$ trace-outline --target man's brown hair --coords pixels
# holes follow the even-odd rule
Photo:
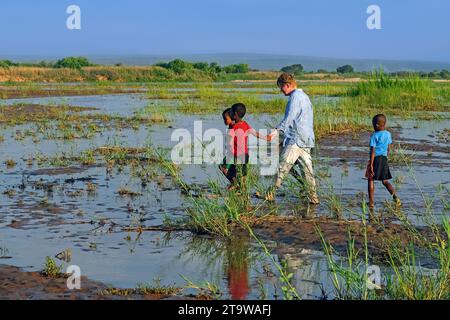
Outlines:
[[[283,85],[288,84],[292,84],[296,85],[297,84],[295,79],[293,75],[288,73],[282,73],[279,77],[277,81],[277,86],[281,88]]]

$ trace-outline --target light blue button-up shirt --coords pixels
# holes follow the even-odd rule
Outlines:
[[[313,117],[314,119],[312,104],[308,96],[300,89],[296,89],[290,94],[288,103],[286,107],[284,118],[281,123],[275,128],[283,132],[284,136],[283,141],[283,146],[295,144],[302,148],[313,148],[315,144],[315,139],[313,123]]]

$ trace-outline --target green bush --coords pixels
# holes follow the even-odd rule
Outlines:
[[[442,70],[439,74],[440,77],[444,79],[450,79],[450,71],[446,70]]]
[[[248,64],[234,64],[224,67],[224,71],[227,73],[246,73],[249,71],[249,67]]]
[[[58,60],[54,66],[56,68],[63,68],[80,69],[83,67],[93,66],[93,64],[89,62],[88,58],[82,57],[67,57],[60,60]]]
[[[207,62],[199,62],[191,63],[180,59],[176,59],[166,63],[158,63],[154,65],[167,69],[176,73],[177,74],[186,74],[191,73],[195,70],[204,72],[213,77],[216,77],[221,74],[225,73],[229,74],[238,73],[247,73],[250,69],[248,64],[233,64],[225,67],[221,67],[218,63],[214,62],[208,64]]]
[[[3,68],[7,68],[13,66],[17,66],[17,64],[9,60],[0,60],[0,67]]]
[[[350,65],[346,65],[339,67],[336,69],[337,73],[342,74],[348,73],[352,73],[354,72],[354,68]]]
[[[282,68],[281,71],[284,72],[294,74],[299,74],[303,73],[304,69],[302,65],[300,64],[295,64],[293,65],[287,66]]]
[[[180,59],[176,59],[166,63],[159,63],[155,66],[159,66],[170,70],[178,74],[180,74],[192,69],[193,69],[193,67],[191,63],[184,61]]]
[[[193,64],[193,67],[196,69],[204,71],[208,71],[209,69],[209,64],[205,62],[197,62]]]

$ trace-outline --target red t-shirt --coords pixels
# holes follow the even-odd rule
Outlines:
[[[232,126],[229,133],[231,138],[232,144],[231,149],[234,156],[241,156],[249,153],[248,144],[248,137],[249,131],[253,129],[249,124],[244,121],[240,121],[242,122],[236,123]]]

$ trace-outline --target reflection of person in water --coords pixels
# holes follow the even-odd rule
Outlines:
[[[231,239],[226,251],[226,271],[228,282],[228,286],[232,301],[233,300],[241,300],[246,299],[249,292],[248,269],[248,249],[248,239],[240,237]]]

